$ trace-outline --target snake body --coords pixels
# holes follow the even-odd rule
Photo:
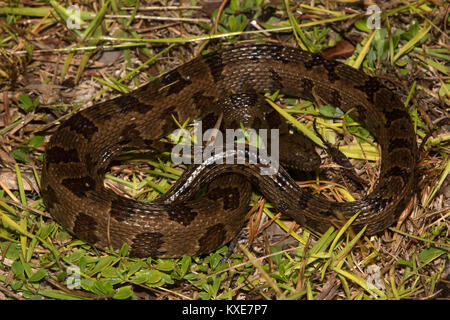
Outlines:
[[[143,257],[150,256],[169,257],[200,254],[210,251],[231,240],[244,224],[252,185],[281,212],[291,217],[300,224],[323,233],[332,223],[342,224],[342,219],[347,219],[360,212],[352,225],[357,231],[367,225],[366,234],[375,234],[385,229],[395,221],[411,199],[414,191],[417,150],[414,129],[408,114],[399,98],[376,79],[346,65],[290,47],[273,44],[247,44],[232,47],[198,57],[165,74],[130,93],[77,112],[60,126],[47,144],[41,182],[42,195],[49,211],[56,220],[76,236],[101,249],[119,249],[125,243],[129,243],[131,256]],[[201,116],[218,101],[245,90],[261,94],[278,90],[286,95],[312,99],[316,97],[327,103],[340,108],[365,125],[375,137],[381,147],[382,157],[379,178],[373,190],[360,200],[343,203],[331,202],[302,190],[282,167],[274,175],[261,175],[261,164],[219,164],[207,162],[190,166],[183,175],[165,195],[151,203],[144,203],[119,196],[103,186],[104,174],[114,156],[126,150],[152,147],[158,140],[176,128],[173,116],[181,123]],[[210,184],[206,193],[200,198],[193,197],[206,182]],[[269,123],[274,116],[265,115]],[[237,152],[225,156],[238,157]]]

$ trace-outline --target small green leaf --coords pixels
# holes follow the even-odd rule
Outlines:
[[[408,64],[408,60],[409,61],[407,57],[402,58],[398,59],[395,63],[398,67],[404,67]]]
[[[217,296],[220,285],[222,281],[222,277],[218,276],[217,276],[213,278],[213,283],[211,287],[212,291],[211,294],[212,292],[213,297]]]
[[[111,264],[115,261],[115,257],[111,256],[103,256],[105,257],[101,257],[91,272],[92,276],[93,275],[101,271],[105,268]]]
[[[33,100],[33,107],[35,107],[35,108],[39,106],[40,102],[40,97],[38,96],[37,98]]]
[[[131,288],[131,286],[125,286],[118,289],[116,294],[112,297],[115,299],[123,300],[134,296],[134,294]]]
[[[43,136],[41,136],[37,135],[39,136],[34,136],[28,143],[29,146],[33,148],[37,148],[41,146],[44,142],[44,140],[45,140]]]
[[[23,94],[20,94],[19,97],[19,107],[20,107],[26,112],[30,111],[33,107],[33,102],[31,98],[27,95]]]
[[[120,278],[121,275],[120,274],[117,268],[116,268],[112,266],[108,266],[101,271],[101,275],[106,278]]]
[[[276,245],[272,246],[270,248],[271,253],[274,253],[282,251],[282,248],[280,246]],[[271,257],[273,261],[277,262],[275,263],[280,263],[281,261],[281,254],[276,254],[278,255],[274,255]]]
[[[215,270],[220,263],[222,259],[222,256],[217,252],[215,253],[209,257],[208,256],[209,264],[212,270]],[[206,259],[205,260],[206,262]]]
[[[431,28],[432,25],[427,20],[424,27],[418,32],[402,47],[400,49],[395,55],[393,58],[394,62],[398,60],[399,58],[413,49],[416,44],[426,37]]]
[[[152,269],[153,270],[143,270],[136,273],[136,277],[134,280],[135,282],[142,283],[146,282],[150,284],[154,284],[158,282],[162,279],[162,274],[160,271]]]
[[[14,149],[11,154],[17,161],[23,162],[27,162],[28,160],[27,154],[24,149],[19,147],[19,148]]]
[[[141,260],[137,260],[136,262],[132,262],[131,266],[129,268],[127,276],[129,276],[133,275],[147,265]]]
[[[231,0],[229,7],[231,10],[235,11],[239,11],[240,7],[240,3],[239,0]]]
[[[41,237],[41,238],[46,239],[55,228],[55,225],[53,224],[49,224],[51,225],[44,225],[39,229],[37,234]]]
[[[408,267],[413,268],[413,264],[409,261],[401,259],[402,260],[398,260],[397,263],[397,264],[402,265],[404,265]]]
[[[126,243],[124,243],[120,250],[119,255],[123,257],[127,256],[129,251],[129,245]]]
[[[7,258],[14,261],[15,260],[17,260],[20,256],[21,252],[21,248],[19,244],[15,243],[12,243],[8,248],[6,254],[6,258]],[[6,249],[3,246],[2,250]]]
[[[230,291],[223,293],[218,297],[217,298],[217,299],[222,300],[231,300],[233,298],[234,294],[234,293],[231,289]]]
[[[162,277],[162,273],[160,271],[156,270],[149,270],[147,274],[147,282],[150,283],[156,283],[160,281]]]
[[[238,17],[237,15],[237,19],[236,19],[238,23],[237,30],[235,31],[244,31],[247,26],[248,22],[247,17],[245,15],[241,14]]]
[[[44,269],[40,269],[33,273],[29,279],[30,282],[38,282],[44,278],[46,275],[47,277],[47,271]]]
[[[20,290],[23,286],[23,282],[21,281],[14,281],[10,283],[11,288],[14,290]]]
[[[184,277],[185,276],[188,269],[191,263],[191,257],[189,256],[184,256],[181,261],[181,267],[178,269],[177,270],[180,277]]]
[[[103,295],[110,295],[114,293],[114,291],[111,283],[110,283],[103,281],[102,281],[99,280],[95,281],[93,286],[92,287],[92,292]]]
[[[85,298],[74,295],[69,294],[62,291],[49,289],[45,289],[40,291],[39,290],[39,294],[50,298],[64,300],[82,300],[87,298]]]
[[[320,114],[324,115],[323,116],[332,118],[334,117],[336,112],[336,108],[332,106],[326,105],[322,106],[319,109]]]
[[[189,281],[193,281],[198,279],[198,275],[194,273],[190,273],[188,274],[187,274],[183,277],[184,279]]]
[[[92,293],[93,289],[95,283],[94,280],[93,280],[86,278],[82,278],[80,282],[81,287],[85,290],[90,291],[91,291]]]
[[[211,296],[209,293],[205,292],[201,292],[200,291],[199,296],[202,300],[208,300],[212,297]]]
[[[409,30],[406,32],[402,33],[402,38],[406,39],[407,40],[411,40],[417,33],[419,29],[419,24],[417,20],[413,18],[409,24]]]
[[[448,93],[446,92],[450,92],[450,83],[444,83],[441,87],[439,91],[439,96],[443,97],[444,96]]]
[[[11,270],[12,270],[16,278],[21,280],[25,280],[24,269],[24,268],[21,262],[19,261],[14,261],[11,266]]]
[[[419,253],[419,258],[422,264],[427,264],[440,256],[446,252],[442,249],[434,247],[429,248],[425,249]]]
[[[175,265],[173,261],[169,260],[160,260],[156,266],[157,269],[163,271],[172,271],[174,269]]]
[[[363,127],[359,126],[357,126],[359,135],[366,138],[370,136],[370,131],[369,131]]]
[[[354,24],[357,29],[364,32],[369,33],[371,32],[371,30],[367,25],[367,17],[364,17],[364,18],[356,20]]]
[[[349,114],[345,114],[344,118],[344,122],[347,124],[355,122],[355,121]]]
[[[238,31],[237,22],[235,17],[234,16],[230,16],[228,20],[228,23],[230,32],[233,32]]]

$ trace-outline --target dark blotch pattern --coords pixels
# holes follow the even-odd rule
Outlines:
[[[340,92],[338,90],[330,88],[331,89],[321,87],[317,87],[315,91],[316,94],[325,101],[333,106],[337,107],[341,107],[341,102],[342,100]]]
[[[254,118],[253,121],[251,128],[257,130],[261,129],[262,125],[262,120],[259,118]]]
[[[197,212],[192,211],[192,209],[182,204],[173,204],[175,205],[167,206],[166,208],[168,216],[169,219],[178,223],[179,223],[184,226],[188,226],[195,218],[197,216]]]
[[[46,157],[45,155],[47,165],[51,163],[53,164],[66,163],[76,163],[80,162],[78,151],[75,149],[65,150],[65,149],[58,146],[56,146],[46,151]]]
[[[122,129],[121,135],[126,136],[124,135],[129,135],[131,131],[131,134],[136,134],[136,131],[138,135],[139,133],[136,129],[135,131],[136,125],[137,124],[132,123],[127,125],[126,125],[123,130]]]
[[[406,110],[398,109],[394,109],[390,111],[385,111],[386,120],[385,127],[388,128],[391,126],[392,122],[403,118],[407,118],[408,116],[408,112],[407,114]]]
[[[325,59],[325,62],[324,67],[327,69],[328,73],[328,78],[330,82],[334,82],[335,81],[340,80],[340,75],[339,77],[335,71],[335,67],[336,68],[338,64],[339,63],[333,60],[329,60]]]
[[[282,120],[280,114],[275,110],[271,110],[266,116],[267,121],[269,128],[279,128],[282,123]]]
[[[95,186],[96,186],[95,180],[90,177],[86,176],[87,177],[75,178],[71,178],[63,179],[61,184],[67,188],[78,197],[80,198],[85,197],[87,192],[95,190]]]
[[[333,82],[340,79],[340,78],[335,71],[335,69],[339,64],[337,61],[325,59],[325,58],[318,54],[314,54],[310,60],[304,62],[305,67],[309,70],[313,68],[315,66],[323,66],[328,72],[327,71],[328,78],[330,82]]]
[[[374,96],[377,91],[384,86],[375,78],[371,77],[367,80],[361,85],[354,86],[354,88],[359,90],[366,94],[368,97],[370,102],[374,103]]]
[[[332,106],[340,108],[341,106],[341,102],[342,100],[340,92],[338,90],[332,89],[331,92],[331,98],[330,103]]]
[[[97,229],[97,223],[94,218],[82,212],[77,215],[77,217],[74,224],[73,231],[75,234],[85,241],[91,244],[95,244],[99,240],[95,233]]]
[[[222,58],[220,54],[216,53],[210,53],[204,56],[203,55],[203,60],[210,70],[210,72],[213,78],[214,82],[217,82],[222,79],[222,74],[224,66],[222,62]]]
[[[111,217],[119,222],[121,222],[125,220],[132,220],[133,212],[133,208],[129,208],[132,203],[132,202],[124,198],[120,197],[114,199],[111,203],[110,215]]]
[[[90,120],[84,116],[83,117],[82,113],[78,113],[73,116],[61,126],[61,129],[68,128],[73,131],[82,135],[85,139],[90,140],[94,134],[98,132],[98,129],[96,125]]]
[[[115,99],[114,101],[119,107],[120,105],[120,113],[123,114],[127,114],[131,112],[136,112],[142,114],[144,114],[153,109],[153,106],[148,102],[144,103],[140,102],[137,98],[131,95],[124,95]]]
[[[334,210],[331,208],[327,209],[329,210],[321,211],[320,213],[321,215],[329,217],[334,215]]]
[[[365,123],[363,124],[367,123],[367,115],[366,108],[362,105],[358,104],[355,106],[355,110],[356,108],[358,114],[357,118],[358,118],[360,122]]]
[[[168,95],[177,94],[187,86],[191,85],[193,81],[183,78],[181,74],[176,70],[169,72],[162,76],[161,78],[161,82],[163,86],[168,86],[167,96]]]
[[[208,192],[207,196],[208,198],[216,201],[219,199],[223,199],[224,204],[223,205],[225,210],[233,210],[238,208],[239,206],[240,197],[240,193],[238,189],[237,188],[233,188],[229,187],[231,188],[216,188]]]
[[[84,162],[86,167],[91,169],[94,168],[96,163],[95,162],[92,158],[92,155],[89,153],[88,153],[84,155]]]
[[[388,152],[391,152],[398,148],[406,148],[410,149],[411,147],[411,143],[409,139],[397,138],[393,139],[392,138],[389,142]]]
[[[118,145],[123,146],[125,146],[131,143],[132,139],[128,137],[124,137],[124,138],[119,141],[118,140]]]
[[[284,52],[285,50],[286,49],[280,46],[275,46],[273,47],[269,47],[270,53],[272,58],[285,64],[289,63],[290,61],[289,57],[286,56]],[[265,54],[267,53],[262,53]]]
[[[142,142],[142,144],[145,144],[140,136],[140,132],[134,128],[136,128],[136,124],[130,124],[126,126],[125,126],[120,135],[121,139],[118,141],[118,145],[125,146],[129,144],[134,140],[135,141],[134,145],[136,145],[140,142]]]
[[[297,203],[298,206],[300,210],[304,210],[309,207],[308,202],[313,196],[306,192],[301,192],[299,195],[299,199]]]
[[[289,207],[289,206],[285,201],[281,200],[280,200],[276,206],[277,206],[278,210],[282,211],[286,211]]]
[[[205,95],[204,92],[198,92],[192,96],[193,101],[195,105],[198,109],[203,110],[209,109],[209,110],[214,106],[215,102],[215,98],[210,96]]]
[[[408,180],[409,176],[409,172],[407,169],[397,166],[393,166],[386,172],[385,177],[388,179],[393,176],[398,177],[398,176],[402,178],[404,185]],[[401,187],[403,186],[398,186]]]
[[[154,257],[162,255],[166,252],[160,250],[161,246],[165,243],[163,239],[164,235],[158,232],[142,232],[144,233],[137,234],[134,238],[131,245],[130,255],[134,257],[146,257],[150,256]]]
[[[305,67],[309,70],[311,70],[314,66],[323,65],[325,61],[325,60],[322,56],[317,54],[313,54],[310,59],[304,62]]]
[[[383,210],[390,201],[391,203],[391,198],[385,198],[380,196],[376,196],[374,197],[365,199],[368,204],[372,209],[373,211],[377,212]]]
[[[171,115],[174,115],[172,116],[178,117],[178,113],[177,108],[176,106],[171,106],[166,108],[165,113],[166,114],[168,118],[172,119]]]
[[[269,71],[271,75],[272,83],[272,90],[281,90],[283,87],[282,83],[282,79],[280,75],[272,68],[270,68]]]
[[[204,116],[202,118],[202,130],[206,130],[210,128],[214,128],[215,125],[217,121],[218,117],[215,113],[211,112],[204,114]]]
[[[314,97],[312,94],[312,90],[314,86],[314,82],[312,80],[305,78],[304,78],[299,81],[299,85],[302,91],[302,95],[306,97],[304,98],[314,99]]]
[[[219,223],[210,227],[209,227],[202,237],[198,240],[199,248],[198,253],[205,253],[217,248],[223,244],[226,238],[226,233],[225,226],[221,223]]]

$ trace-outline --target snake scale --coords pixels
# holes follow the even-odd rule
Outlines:
[[[101,249],[119,249],[125,243],[129,243],[130,255],[140,257],[154,256],[171,257],[206,253],[231,240],[243,226],[251,192],[254,187],[281,212],[291,217],[300,224],[320,232],[325,231],[332,223],[342,225],[342,220],[361,212],[352,225],[356,231],[367,225],[366,235],[376,234],[391,225],[405,208],[414,193],[417,147],[412,122],[400,99],[376,79],[346,65],[295,48],[273,44],[245,44],[234,46],[198,57],[163,75],[130,93],[79,111],[59,126],[47,145],[42,173],[41,188],[46,207],[55,219],[77,237]],[[158,140],[177,128],[173,116],[181,123],[201,116],[219,101],[244,91],[261,94],[278,91],[286,95],[310,99],[318,98],[347,112],[363,124],[376,138],[381,148],[382,156],[379,178],[372,191],[357,201],[341,203],[326,200],[301,189],[282,166],[274,175],[262,175],[260,170],[263,164],[219,164],[208,162],[190,165],[181,177],[166,194],[152,202],[145,203],[122,197],[105,188],[103,181],[105,172],[114,157],[124,151],[139,148],[151,148]],[[194,197],[199,189],[209,183],[208,190],[201,198]],[[266,114],[266,120],[273,125],[274,116]],[[227,157],[239,157],[237,153],[228,153]]]

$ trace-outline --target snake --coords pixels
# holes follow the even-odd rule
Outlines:
[[[234,45],[199,56],[160,76],[135,90],[76,112],[58,126],[46,145],[41,180],[41,191],[45,205],[53,218],[76,237],[102,250],[119,250],[126,243],[131,257],[179,257],[205,254],[231,241],[244,226],[252,192],[256,190],[280,212],[306,228],[322,233],[334,225],[341,226],[349,219],[358,214],[350,226],[355,230],[365,229],[365,235],[376,235],[395,223],[414,195],[418,148],[416,143],[414,127],[408,112],[397,94],[383,85],[381,81],[345,64],[294,47],[272,43],[246,43]],[[104,177],[114,158],[127,151],[140,149],[157,150],[162,138],[190,119],[212,119],[219,113],[224,116],[221,126],[236,125],[249,118],[249,124],[272,128],[282,127],[283,119],[265,103],[264,94],[275,93],[306,99],[319,99],[323,102],[339,108],[361,123],[373,134],[381,151],[380,172],[374,187],[356,201],[336,202],[312,193],[298,185],[284,165],[281,153],[278,171],[264,175],[261,170],[269,165],[263,158],[250,162],[251,151],[248,147],[216,153],[209,158],[188,166],[182,175],[165,194],[150,202],[139,201],[120,195],[105,187]],[[307,153],[315,148],[297,134],[288,129],[288,135],[282,133],[280,141],[288,141],[286,149],[296,156],[285,161],[294,166],[312,167],[318,158]]]

